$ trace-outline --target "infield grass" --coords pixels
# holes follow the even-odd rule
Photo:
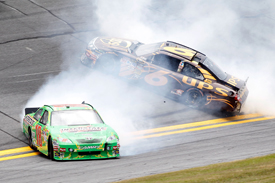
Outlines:
[[[159,174],[143,177],[121,181],[119,183],[153,183],[162,182],[166,183],[175,182],[210,183],[241,183],[245,182],[252,183],[275,183],[275,154],[265,156],[253,158],[231,162],[215,164],[202,167],[188,169],[179,171]]]

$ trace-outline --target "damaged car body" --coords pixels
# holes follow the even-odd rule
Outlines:
[[[249,93],[246,84],[247,81],[242,80],[221,70],[215,63],[204,54],[198,51],[178,43],[170,41],[148,44],[144,44],[138,41],[126,39],[103,37],[95,37],[88,45],[85,51],[80,58],[81,63],[88,67],[96,69],[106,73],[111,73],[120,77],[130,80],[143,83],[148,88],[158,91],[167,97],[184,104],[192,108],[203,108],[233,112],[240,112],[246,100]]]

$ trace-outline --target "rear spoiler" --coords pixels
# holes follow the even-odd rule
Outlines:
[[[33,108],[25,108],[25,115],[32,113],[35,113],[39,108],[40,107],[35,107]]]
[[[248,82],[249,76],[245,81],[243,86],[242,86],[238,92],[238,94],[242,93],[246,86],[247,80]]]

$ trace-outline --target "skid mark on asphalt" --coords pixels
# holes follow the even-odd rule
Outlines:
[[[164,127],[133,132],[131,133],[135,135],[136,135],[135,139],[142,139],[158,137],[170,135],[197,131],[204,130],[221,127],[240,124],[262,121],[273,119],[275,119],[275,116],[265,117],[260,114],[255,113],[255,114],[240,115],[238,116],[209,120],[190,123],[183,124]],[[0,151],[0,156],[6,156],[4,157],[0,157],[0,161],[15,159],[26,157],[34,156],[40,154],[40,152],[34,152],[31,148],[27,146],[28,147],[23,147],[19,148],[4,150]],[[19,153],[24,153],[18,155],[12,155],[12,154],[17,154]],[[28,152],[31,151],[33,152],[27,153],[24,152]],[[11,155],[13,156],[7,156]],[[144,134],[149,134],[147,135]]]

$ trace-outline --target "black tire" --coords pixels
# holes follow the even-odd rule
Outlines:
[[[108,74],[112,74],[117,75],[119,71],[120,63],[119,58],[117,56],[108,54],[104,54],[106,55],[103,55],[96,61],[95,66],[96,69],[100,70],[100,71]]]
[[[49,159],[54,160],[54,155],[53,152],[54,154],[53,148],[52,141],[51,137],[49,137],[48,144],[48,155]]]
[[[28,139],[28,143],[31,148],[35,150],[35,148],[33,144],[32,137],[31,129],[29,127],[28,131],[28,135],[29,135]]]
[[[82,54],[80,58],[80,62],[87,67],[91,68],[92,62],[92,60],[91,60],[87,57],[85,53],[83,54]]]
[[[205,98],[203,92],[201,90],[194,88],[190,88],[187,90],[186,91],[183,96],[183,103],[189,107],[191,108],[195,108],[195,109],[199,108],[203,105],[205,101],[204,100]]]

